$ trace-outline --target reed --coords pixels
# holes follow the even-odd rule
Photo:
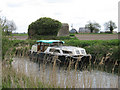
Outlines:
[[[72,60],[69,64],[69,66],[67,70],[63,69],[65,68],[60,68],[60,71],[56,64],[55,58],[58,58],[56,57],[54,58],[54,62],[53,64],[49,64],[50,66],[49,65],[44,63],[40,65],[40,70],[38,71],[37,65],[35,62],[27,61],[28,60],[23,61],[22,59],[17,61],[19,62],[17,63],[14,60],[13,62],[14,64],[15,62],[17,67],[12,66],[11,68],[9,65],[3,65],[3,81],[2,79],[3,84],[3,88],[38,88],[43,88],[47,87],[54,88],[94,88],[92,87],[99,88],[104,88],[109,87],[107,84],[109,82],[111,86],[110,87],[111,88],[117,88],[118,86],[118,82],[116,81],[118,77],[116,75],[116,79],[115,77],[111,77],[112,75],[114,76],[114,74],[108,74],[108,76],[106,76],[106,78],[103,79],[103,76],[104,72],[100,72],[99,70],[99,74],[95,73],[95,71],[94,70],[88,71],[86,67],[86,70],[84,67],[84,71],[79,71],[77,68],[77,64],[76,62],[75,69],[71,68],[72,64]],[[27,64],[27,74],[26,71],[26,66],[25,61],[29,62],[29,64]],[[107,78],[108,78],[110,77],[110,79],[108,79],[110,81],[107,81]],[[36,66],[36,68],[33,67]]]

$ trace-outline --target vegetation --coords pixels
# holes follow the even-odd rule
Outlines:
[[[27,74],[26,76],[25,69],[25,62],[27,61],[23,61],[21,58],[21,63],[16,65],[18,65],[18,67],[11,68],[7,67],[4,66],[3,71],[4,76],[3,77],[3,88],[36,88],[69,88],[91,88],[95,85],[100,88],[102,87],[106,87],[106,85],[103,85],[107,83],[109,79],[110,78],[110,82],[109,80],[110,86],[112,88],[116,88],[118,87],[117,78],[116,79],[113,74],[113,78],[112,75],[107,75],[108,79],[103,77],[104,72],[100,72],[99,75],[95,75],[95,72],[89,67],[91,70],[90,72],[86,70],[87,68],[85,68],[85,70],[81,72],[75,69],[76,70],[71,70],[71,68],[72,64],[69,64],[69,66],[66,71],[62,70],[58,73],[58,66],[57,68],[56,64],[50,65],[42,64],[40,65],[40,69],[39,73],[31,67],[31,63],[36,65],[36,64],[31,62],[30,64],[28,63],[27,64],[28,69]],[[96,79],[96,83],[95,84],[93,79]],[[31,71],[32,69],[32,73]],[[110,76],[112,77],[108,77]],[[102,79],[102,83],[101,81]]]
[[[12,36],[28,36],[28,34],[26,33],[13,33]]]
[[[84,87],[88,88],[92,87],[94,80],[93,82],[94,77],[89,76],[88,78],[87,75],[89,70],[92,74],[94,72],[91,70],[95,69],[112,73],[117,73],[119,76],[120,72],[120,69],[119,71],[120,66],[119,65],[120,59],[119,61],[120,56],[118,56],[120,52],[118,48],[120,48],[120,46],[118,47],[120,40],[79,40],[75,37],[73,37],[74,35],[75,34],[65,37],[61,37],[43,36],[38,36],[37,39],[58,39],[63,40],[66,42],[65,45],[69,45],[81,47],[85,48],[87,51],[88,54],[89,52],[92,56],[92,61],[88,67],[84,67],[82,73],[83,71],[83,77],[82,75],[81,79],[76,78],[76,74],[78,78],[78,73],[75,67],[75,70],[71,70],[72,68],[72,67],[71,63],[65,72],[66,78],[63,74],[63,72],[60,72],[59,77],[60,75],[60,83],[58,84],[57,70],[55,63],[52,67],[49,77],[49,81],[48,83],[46,77],[48,76],[48,72],[47,74],[44,64],[43,67],[40,67],[40,77],[34,77],[36,76],[35,73],[31,72],[30,73],[28,77],[24,72],[20,72],[24,70],[20,68],[19,69],[18,71],[13,68],[12,65],[13,57],[17,55],[19,57],[23,57],[28,55],[28,51],[29,51],[32,45],[36,43],[36,40],[10,40],[5,36],[3,36],[2,41],[2,49],[3,71],[2,87],[5,88],[47,88],[61,88],[67,87],[65,88],[76,87],[83,87],[83,85],[82,84],[78,84],[81,86],[76,86],[79,82],[79,81],[84,83],[85,86]],[[112,87],[117,87],[117,85],[115,82],[115,86]],[[97,87],[102,87],[98,85]],[[86,85],[86,81],[87,79],[87,83]],[[63,83],[65,80],[65,84]],[[102,77],[101,75],[100,79]]]
[[[75,65],[75,70],[72,71],[72,73],[70,72],[72,64],[71,62],[69,65],[69,66],[65,72],[65,75],[68,77],[64,77],[60,71],[60,84],[57,84],[58,80],[56,72],[56,63],[55,65],[56,60],[54,60],[54,65],[53,63],[52,69],[49,76],[49,82],[45,82],[47,81],[46,77],[48,73],[46,73],[45,66],[45,64],[44,63],[42,68],[40,65],[40,72],[41,76],[39,77],[34,77],[37,76],[36,74],[30,71],[30,76],[27,76],[24,72],[20,72],[20,70],[22,71],[24,70],[20,68],[17,70],[15,70],[12,66],[13,57],[17,55],[21,57],[26,56],[28,56],[28,53],[32,45],[36,43],[36,40],[8,40],[10,39],[6,36],[3,35],[9,35],[12,31],[16,29],[16,28],[13,22],[9,22],[6,18],[0,18],[0,30],[1,28],[3,32],[2,43],[2,75],[3,73],[2,80],[2,87],[5,88],[51,88],[57,88],[62,87],[62,88],[66,87],[70,88],[70,87],[74,88],[77,87],[76,85],[82,82],[84,83],[84,87],[91,88],[94,81],[93,82],[94,77],[89,78],[89,77],[86,79],[86,73],[87,75],[88,71],[84,73],[83,72],[83,76],[80,81],[78,78],[77,65]],[[119,66],[120,62],[120,56],[118,56],[120,52],[119,50],[120,46],[119,43],[120,41],[118,40],[105,40],[83,41],[78,40],[75,36],[74,38],[74,34],[69,35],[71,36],[63,37],[56,37],[57,33],[61,26],[61,24],[59,21],[49,18],[44,17],[46,18],[41,18],[29,25],[29,30],[35,30],[35,32],[39,34],[33,39],[56,39],[64,40],[66,43],[66,45],[69,45],[81,47],[85,48],[87,51],[88,54],[89,52],[92,56],[93,57],[89,66],[84,68],[84,70],[86,70],[99,69],[104,71],[111,72],[115,73],[120,74]],[[96,31],[98,31],[100,27],[99,24],[93,23],[89,23],[90,27],[88,27],[88,25],[85,26],[89,28],[91,28],[91,32]],[[86,80],[89,81],[86,84]],[[114,87],[118,87],[116,84]],[[63,83],[65,80],[65,86],[64,83]],[[19,36],[23,36],[22,34]],[[100,87],[99,84],[98,87]],[[18,35],[13,35],[16,36]],[[107,64],[106,62],[107,59]],[[77,74],[77,79],[76,77]],[[82,84],[81,87],[83,86]],[[0,42],[1,44],[1,40]],[[119,44],[119,48],[118,46]],[[0,49],[1,51],[1,47]],[[1,60],[0,62],[1,64]]]
[[[33,22],[29,25],[28,32],[29,36],[30,34],[30,30],[35,31],[35,34],[38,35],[55,35],[56,36],[58,32],[62,25],[61,22],[60,22],[57,20],[55,20],[50,18],[44,17],[37,20],[38,21]]]
[[[4,76],[2,81],[3,83],[2,87],[5,88],[13,88],[11,87],[20,88],[34,88],[32,87],[37,88],[54,87],[54,88],[58,87],[70,87],[71,84],[73,88],[78,86],[75,86],[79,80],[76,80],[75,77],[77,74],[78,73],[76,69],[75,68],[74,73],[70,73],[71,68],[70,70],[71,64],[68,68],[66,74],[68,77],[63,77],[62,73],[60,73],[60,84],[57,84],[57,79],[58,81],[56,68],[53,66],[52,70],[49,76],[49,82],[45,82],[48,80],[46,80],[47,74],[43,67],[40,68],[41,77],[40,78],[36,77],[35,79],[31,71],[31,76],[27,76],[22,72],[19,71],[21,70],[15,71],[11,66],[12,58],[17,51],[19,51],[18,54],[20,55],[29,51],[31,46],[34,44],[35,44],[36,40],[10,40],[4,37],[2,45],[3,45],[3,65],[3,72]],[[60,37],[60,39],[65,41],[67,46],[68,45],[77,46],[85,48],[87,51],[87,53],[90,53],[93,57],[93,64],[84,69],[84,70],[88,70],[97,69],[113,73],[115,72],[119,74],[120,74],[118,65],[115,64],[116,61],[119,61],[119,57],[118,54],[119,54],[118,50],[119,40],[90,40],[92,41],[81,40],[81,41],[76,39],[70,40],[73,38],[69,37]],[[107,64],[103,61],[102,63],[103,57],[107,57],[111,58],[109,60],[115,61],[113,62],[107,62]],[[86,85],[85,87],[92,87],[92,82],[93,84],[92,77],[91,78],[87,78],[89,85],[88,86]],[[83,81],[85,85],[86,80],[86,77],[82,77],[81,81],[83,80]],[[6,62],[5,59],[7,57],[6,54],[10,56],[8,58],[7,60],[8,64],[7,66],[5,62]],[[62,83],[65,78],[66,78],[65,86]],[[85,72],[83,76],[84,76],[89,72]],[[71,75],[72,79],[70,78]],[[11,54],[11,59],[10,57]],[[104,68],[105,66],[105,70]],[[25,49],[26,48],[28,49]],[[82,88],[82,85],[81,86]]]
[[[96,44],[107,46],[118,46],[120,42],[120,40],[116,39],[114,40],[73,40],[75,41],[71,40],[66,40],[65,43],[66,41],[66,45],[68,45],[80,47],[93,46],[98,45]]]
[[[109,21],[104,24],[104,25],[106,29],[106,30],[110,30],[110,33],[113,33],[113,30],[117,28],[116,24],[112,21]]]
[[[36,35],[36,36],[31,39],[34,40],[79,40],[75,37],[67,36],[58,36],[60,37],[56,36],[50,36],[52,35],[48,36],[50,35],[45,36],[41,35]]]
[[[12,31],[15,31],[17,27],[16,26],[14,22],[15,21],[11,21],[7,19],[5,18],[7,17],[4,17],[0,16],[0,24],[2,28],[2,31],[4,35],[8,35],[12,34]]]
[[[91,33],[96,32],[98,32],[99,31],[101,26],[97,23],[96,22],[92,23],[93,22],[88,22],[88,24],[84,25],[86,26],[84,27],[89,29]]]
[[[2,79],[2,88],[49,88],[51,87],[46,84],[41,83],[37,77],[36,81],[35,79],[33,76],[29,76],[29,77],[25,75],[26,74],[22,72],[18,72],[13,68],[12,68],[9,66],[8,66],[3,65],[2,69],[3,67],[2,74],[3,74]]]

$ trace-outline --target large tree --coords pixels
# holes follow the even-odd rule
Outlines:
[[[97,32],[100,30],[101,26],[100,27],[99,23],[89,21],[88,24],[84,25],[86,26],[84,27],[89,29],[92,34],[94,32],[92,31]]]
[[[112,21],[109,21],[105,23],[104,26],[106,30],[110,30],[111,34],[113,31],[113,30],[117,28],[116,24]]]
[[[62,25],[61,22],[60,22],[57,20],[46,17],[43,17],[39,19],[34,22],[31,23],[28,28],[28,33],[30,36],[33,31],[34,33],[34,35],[57,35],[58,32]]]

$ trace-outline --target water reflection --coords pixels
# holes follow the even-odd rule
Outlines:
[[[80,71],[76,70],[78,71],[72,70],[64,70],[64,68],[59,69],[58,67],[53,68],[53,66],[51,65],[45,65],[41,64],[40,66],[37,64],[33,62],[29,61],[29,58],[13,58],[13,60],[12,64],[14,69],[18,72],[25,73],[27,76],[32,77],[30,76],[34,77],[34,80],[38,79],[43,82],[46,83],[55,85],[57,88],[57,86],[64,87],[68,87],[85,88],[118,88],[118,76],[116,75],[110,74],[105,72],[97,71],[90,71],[92,72],[85,70],[87,71]]]

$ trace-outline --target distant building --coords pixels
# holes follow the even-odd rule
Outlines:
[[[74,29],[72,29],[68,32],[73,33],[77,33],[77,30],[73,28]]]
[[[89,29],[84,27],[80,27],[78,32],[81,33],[90,33],[90,30]]]
[[[111,31],[109,30],[105,30],[104,33],[111,33]],[[113,31],[112,33],[117,34],[118,32],[117,31]]]
[[[78,32],[81,33],[91,33],[90,29],[84,27],[80,27]],[[99,33],[99,30],[94,30],[93,33]]]

